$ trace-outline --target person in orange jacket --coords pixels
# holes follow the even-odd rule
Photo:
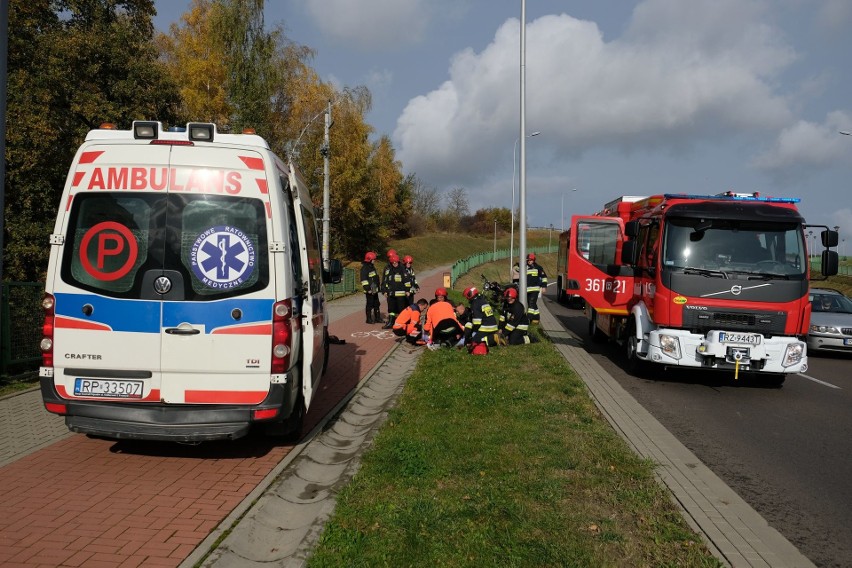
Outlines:
[[[426,311],[426,320],[424,326],[424,334],[428,336],[427,345],[447,345],[452,346],[457,344],[464,334],[463,328],[456,318],[456,313],[452,304],[446,300],[447,292],[445,288],[437,288],[435,294],[436,301]]]
[[[404,337],[409,344],[415,345],[424,343],[421,338],[422,329],[420,324],[421,316],[421,311],[426,309],[428,303],[425,299],[421,299],[416,303],[412,304],[401,311],[394,322],[392,330],[395,335],[399,337]]]

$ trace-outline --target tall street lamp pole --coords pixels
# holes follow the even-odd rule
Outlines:
[[[527,250],[526,234],[527,230],[526,209],[526,171],[525,108],[525,65],[526,53],[526,0],[522,0],[521,10],[520,31],[520,120],[519,128],[520,152],[520,177],[519,181],[520,217],[520,229],[519,258],[525,258]],[[521,266],[519,284],[519,298],[524,302],[527,298],[527,271],[525,266]]]
[[[516,172],[515,168],[516,164],[516,154],[519,137],[515,140],[513,148],[513,163],[512,186],[511,220],[510,241],[510,248],[509,267],[510,275],[512,270],[514,253],[514,221],[515,199],[515,182]],[[536,136],[540,134],[540,131],[536,131],[526,136],[527,138]]]

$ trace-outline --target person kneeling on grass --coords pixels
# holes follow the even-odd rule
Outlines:
[[[427,346],[455,346],[463,337],[464,331],[463,327],[456,318],[456,313],[451,303],[446,300],[447,294],[446,289],[438,288],[435,293],[435,301],[428,308],[424,325],[424,335],[428,337]]]
[[[428,303],[425,299],[421,299],[416,303],[412,304],[404,309],[397,317],[392,328],[394,334],[399,337],[404,337],[409,344],[416,345],[423,345],[424,343],[421,338],[421,334],[422,328],[420,322],[421,311],[425,309]]]
[[[524,305],[517,300],[518,296],[518,292],[513,288],[508,288],[504,293],[504,307],[499,320],[500,333],[502,338],[510,345],[519,345],[537,342],[536,338],[528,334],[529,320]]]

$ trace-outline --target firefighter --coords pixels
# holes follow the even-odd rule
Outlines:
[[[408,303],[414,303],[414,296],[419,291],[419,287],[413,267],[413,257],[407,254],[403,259],[403,264],[406,271],[407,277],[406,285],[408,289]]]
[[[360,274],[361,282],[366,298],[366,324],[382,323],[381,319],[379,298],[380,280],[374,262],[377,257],[376,252],[366,252]]]
[[[417,303],[413,303],[402,310],[395,320],[393,327],[393,333],[399,337],[405,337],[405,341],[413,345],[422,345],[425,343],[421,338],[422,328],[421,323],[421,312],[426,309],[428,303],[425,299],[421,299]]]
[[[446,300],[447,290],[442,287],[435,290],[435,301],[428,308],[424,325],[424,335],[428,336],[427,345],[446,346],[453,346],[463,339],[464,329],[457,319],[453,305]]]
[[[387,300],[388,310],[388,319],[383,329],[388,329],[392,328],[394,321],[407,304],[406,272],[404,268],[400,263],[399,256],[394,253],[388,257],[389,263],[384,269],[381,286],[381,292],[385,294]]]
[[[463,293],[464,297],[469,301],[471,314],[471,319],[465,326],[465,343],[469,348],[477,343],[484,343],[489,346],[493,346],[497,344],[497,339],[496,337],[498,329],[497,321],[492,307],[485,298],[480,295],[477,287],[467,287]]]
[[[527,256],[527,293],[529,324],[535,324],[539,323],[540,317],[540,312],[537,303],[541,290],[546,290],[547,284],[547,276],[544,270],[540,265],[536,263],[536,255],[530,252]]]
[[[518,293],[516,289],[512,288],[507,288],[504,293],[504,303],[503,310],[500,316],[499,326],[501,330],[501,336],[508,345],[517,345],[528,344],[534,341],[535,338],[529,336],[528,332],[529,322],[526,310],[522,303],[518,301]]]

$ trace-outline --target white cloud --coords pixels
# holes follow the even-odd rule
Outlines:
[[[760,0],[709,0],[684,3],[680,0],[649,0],[638,5],[623,37],[607,42],[596,24],[563,14],[542,17],[527,24],[527,130],[542,130],[555,156],[577,155],[594,147],[619,147],[629,152],[660,147],[676,153],[694,138],[732,137],[743,131],[768,131],[780,128],[793,120],[786,99],[774,91],[773,79],[794,60],[794,52],[780,41],[781,34],[763,22],[768,5]],[[479,53],[469,49],[458,53],[451,62],[448,80],[431,93],[412,99],[398,120],[394,135],[400,158],[409,170],[429,174],[431,183],[476,181],[483,172],[482,160],[503,159],[517,135],[518,105],[519,21],[510,18],[497,31],[492,42]]]
[[[385,48],[397,49],[401,46],[413,44],[421,41],[434,13],[434,6],[427,0],[303,0],[306,11],[321,32],[337,40],[365,50],[375,50]]]
[[[835,164],[848,163],[850,154],[852,154],[852,141],[837,133],[852,125],[852,114],[842,111],[835,111],[828,114],[822,124],[801,120],[782,130],[771,149],[755,158],[753,165],[761,169],[789,175],[794,172],[804,169],[820,168]]]

